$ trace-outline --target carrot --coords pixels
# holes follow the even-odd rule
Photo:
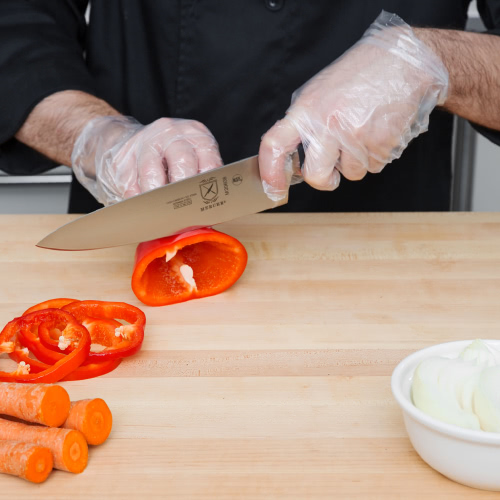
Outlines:
[[[68,418],[62,427],[78,430],[85,436],[88,444],[95,445],[102,444],[110,434],[112,426],[112,415],[106,403],[100,398],[71,402],[71,409]]]
[[[29,422],[38,423],[52,427],[58,427],[62,425],[69,415],[70,403],[70,399],[66,390],[60,386],[52,385],[38,384],[34,386],[20,383],[9,383],[5,382],[0,384],[0,414],[3,414],[16,417]]]
[[[88,455],[88,447],[84,437],[81,433],[75,430],[58,428],[44,427],[36,425],[31,425],[0,419],[0,440],[22,441],[31,443],[49,448],[53,455],[55,468],[75,473],[79,473],[83,471],[87,465]]]
[[[53,468],[53,459],[51,451],[47,448],[38,446],[31,443],[8,441],[0,441],[0,473],[11,474],[35,483],[40,483],[46,480]]]

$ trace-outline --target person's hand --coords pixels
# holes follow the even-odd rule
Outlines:
[[[95,198],[106,206],[138,194],[218,167],[222,165],[217,142],[210,132],[202,123],[192,120],[161,118],[146,126],[142,125],[133,119],[119,115],[93,119],[85,126],[75,143],[71,157],[73,169],[79,182],[90,191]]]
[[[259,153],[259,163],[264,189],[270,198],[276,201],[286,197],[292,176],[288,158],[301,142],[304,148],[305,159],[302,171],[304,180],[313,187],[322,190],[334,190],[340,183],[340,173],[349,180],[361,180],[367,172],[378,173],[390,162],[399,157],[412,139],[427,130],[430,113],[437,104],[444,104],[448,87],[448,72],[439,57],[417,38],[410,27],[397,16],[383,12],[365,33],[362,39],[342,56],[315,76],[293,94],[292,103],[284,119],[280,120],[263,136]]]

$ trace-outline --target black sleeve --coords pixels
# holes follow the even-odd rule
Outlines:
[[[487,29],[487,33],[495,34],[500,35],[500,0],[477,0],[477,5],[478,11],[484,24]]]
[[[56,92],[64,90],[79,90],[94,94],[92,80],[86,68],[83,55],[86,29],[85,12],[89,0],[0,0],[0,160],[11,157],[40,158],[36,153],[12,138],[24,122],[34,106],[44,98]],[[23,172],[23,167],[14,173],[34,173],[48,168],[33,165],[30,171]],[[10,155],[14,150],[22,151],[21,155]],[[1,161],[2,169],[7,171],[6,162]]]
[[[477,7],[486,29],[485,33],[500,36],[500,0],[477,0]],[[500,145],[500,131],[495,130],[470,122],[474,129],[495,144]],[[500,53],[493,55],[496,61],[500,57]],[[500,107],[497,102],[497,107]]]

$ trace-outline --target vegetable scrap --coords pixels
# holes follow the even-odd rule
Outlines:
[[[43,425],[31,425],[21,422],[0,418],[0,473],[11,474],[38,484],[46,480],[53,468],[74,473],[84,472],[88,462],[89,445],[100,445],[106,441],[112,429],[112,414],[107,404],[100,398],[80,400],[71,402],[68,394],[62,386],[45,384],[29,385],[2,382],[0,386],[0,414],[16,417],[27,422],[37,423]]]
[[[248,257],[244,246],[236,239],[228,235],[209,228],[204,228],[173,236],[158,239],[138,244],[131,284],[133,292],[142,303],[151,306],[161,306],[178,303],[193,299],[215,295],[223,292],[233,285],[241,276],[245,269]]]
[[[109,373],[118,367],[122,359],[133,355],[139,351],[143,343],[146,318],[143,312],[138,308],[127,303],[86,300],[82,301],[66,298],[56,298],[35,305],[26,310],[23,315],[10,321],[0,333],[0,353],[7,353],[19,366],[12,373],[0,371],[0,382],[33,383],[50,383],[89,379]]]

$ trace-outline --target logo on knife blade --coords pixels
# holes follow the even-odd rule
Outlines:
[[[200,193],[203,200],[205,204],[212,203],[217,200],[218,196],[218,185],[216,177],[211,177],[205,180],[205,179],[201,181],[199,186],[200,188]]]

